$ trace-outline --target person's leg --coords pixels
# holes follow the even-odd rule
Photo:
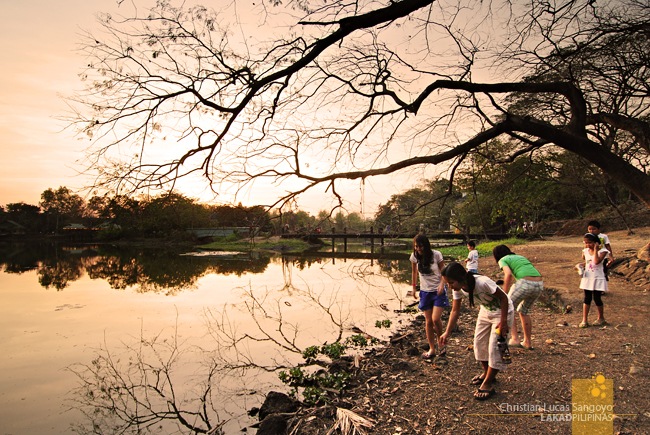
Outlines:
[[[532,338],[532,320],[530,315],[522,313],[518,313],[521,321],[523,333],[523,340],[521,343],[522,346],[526,348],[532,348],[531,336]]]
[[[471,380],[473,384],[479,381],[484,381],[488,369],[489,353],[489,344],[490,336],[492,333],[492,326],[493,326],[488,317],[485,309],[481,308],[477,317],[474,335],[473,347],[475,359],[483,364],[483,371],[480,375],[476,376]]]
[[[522,288],[522,281],[517,281],[514,286],[512,286],[510,291],[508,295],[512,301],[515,308],[519,311],[520,304],[522,304],[524,300],[525,294],[524,290]],[[515,317],[510,330],[510,338],[508,344],[511,346],[520,346],[521,344],[518,334],[517,315]],[[522,330],[524,326],[522,322]]]
[[[535,303],[540,296],[543,290],[543,283],[534,281],[522,280],[522,284],[519,290],[520,290],[522,296],[521,301],[516,307],[521,320],[523,335],[523,341],[520,343],[526,348],[532,348],[532,319],[530,313]]]
[[[508,367],[503,361],[502,357],[497,345],[497,335],[494,331],[501,320],[500,312],[491,313],[486,316],[486,321],[490,322],[491,329],[487,335],[482,336],[483,340],[487,340],[487,347],[488,355],[487,362],[484,358],[480,360],[484,370],[483,381],[479,388],[474,394],[475,399],[480,400],[484,400],[489,398],[495,393],[493,385],[496,381],[496,377],[498,373]],[[508,325],[514,324],[514,312],[508,313]]]
[[[425,331],[427,340],[430,347],[428,352],[427,352],[422,356],[431,357],[435,355],[436,341],[436,337],[435,335],[433,318],[432,317],[433,309],[428,309],[423,311],[425,319]]]
[[[584,327],[588,326],[588,316],[593,295],[593,292],[589,290],[584,290],[583,316],[582,321],[580,325],[580,327]]]
[[[486,379],[488,370],[489,368],[488,361],[480,361],[480,362],[482,366],[482,372],[472,378],[471,382],[469,382],[473,385],[476,385],[480,387]],[[493,378],[491,382],[494,382],[494,378]]]
[[[444,308],[439,306],[434,306],[432,313],[432,319],[433,329],[435,333],[436,337],[433,337],[437,344],[437,339],[443,332],[443,324],[441,319]],[[438,349],[440,355],[446,354],[446,345]]]
[[[490,367],[487,361],[481,361],[484,369],[484,379],[478,390],[474,393],[474,397],[479,400],[484,400],[489,398],[495,393],[493,385],[496,379],[496,377],[499,371],[497,369]]]
[[[521,345],[520,338],[519,340],[518,334],[517,323],[517,319],[515,318],[512,325],[510,332],[510,336],[509,345],[512,346],[517,346]]]
[[[604,305],[601,298],[603,292],[599,291],[594,291],[594,302],[597,308],[598,313],[598,317],[595,323],[599,324],[603,324],[605,322],[604,313]]]

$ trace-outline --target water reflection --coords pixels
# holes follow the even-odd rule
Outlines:
[[[233,253],[229,255],[211,256],[194,256],[180,255],[183,251],[171,248],[160,249],[128,248],[105,245],[75,247],[44,243],[24,245],[10,244],[0,245],[0,265],[6,273],[22,273],[36,269],[40,285],[47,289],[63,290],[86,273],[90,278],[106,280],[112,288],[121,290],[134,286],[138,292],[163,292],[167,294],[174,294],[181,290],[192,288],[200,277],[208,273],[239,276],[245,273],[262,273],[268,266],[270,259],[268,255]]]
[[[276,370],[304,363],[301,352],[309,346],[331,343],[357,330],[385,340],[391,332],[374,327],[377,320],[397,317],[394,311],[404,307],[405,284],[410,277],[410,265],[406,255],[349,259],[318,253],[277,257],[234,253],[207,253],[192,255],[173,249],[136,250],[112,246],[68,247],[47,245],[0,245],[4,298],[0,302],[5,332],[0,344],[10,355],[0,364],[6,395],[0,402],[0,433],[37,433],[32,415],[54,415],[43,408],[57,402],[56,396],[30,392],[45,385],[74,391],[68,407],[85,415],[60,417],[74,423],[76,433],[220,433],[236,433],[252,424],[245,411],[260,405],[266,392],[282,387]],[[41,425],[53,428],[48,433],[70,433],[64,425],[43,420]],[[76,389],[71,375],[61,376],[61,367],[68,367],[76,377]],[[59,290],[55,292],[42,292],[43,288]],[[93,291],[109,288],[120,291]]]
[[[107,281],[113,289],[123,290],[134,286],[138,292],[163,292],[171,295],[194,286],[198,278],[210,273],[239,276],[245,273],[263,273],[268,267],[272,254],[231,252],[226,253],[214,252],[188,253],[184,250],[169,248],[132,248],[107,245],[85,246],[66,246],[50,243],[29,244],[0,244],[0,267],[7,273],[22,273],[32,270],[37,270],[39,284],[46,289],[63,290],[86,273],[92,279],[101,279]],[[287,255],[282,257],[282,262],[301,270],[331,260],[334,264],[337,259],[371,259],[371,267],[375,262],[396,281],[405,282],[410,278],[410,272],[399,267],[399,261],[408,258],[405,254],[386,253],[380,255],[372,253],[344,253],[310,252],[299,255]]]

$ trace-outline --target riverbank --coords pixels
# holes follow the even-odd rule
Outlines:
[[[453,335],[446,355],[427,363],[418,357],[426,344],[421,316],[417,316],[412,323],[402,325],[388,345],[365,356],[353,371],[352,383],[339,399],[327,406],[303,409],[291,417],[290,426],[302,434],[322,434],[341,421],[354,422],[354,416],[365,419],[371,427],[368,433],[387,434],[482,433],[497,431],[501,433],[549,433],[571,434],[573,429],[563,410],[571,406],[573,381],[591,378],[600,372],[613,383],[613,388],[602,393],[613,397],[614,411],[613,432],[624,434],[650,433],[650,391],[647,387],[650,356],[650,289],[647,283],[639,285],[627,280],[618,272],[612,273],[609,284],[610,290],[604,299],[607,325],[602,327],[577,328],[581,319],[582,295],[574,265],[581,260],[582,237],[577,235],[551,238],[514,247],[513,250],[531,259],[542,273],[548,297],[537,305],[532,313],[534,350],[513,349],[513,364],[499,376],[495,395],[485,402],[473,399],[474,386],[468,383],[480,370],[471,350],[475,310],[465,307],[461,313],[460,330]],[[616,259],[634,258],[638,249],[650,241],[650,227],[635,229],[634,235],[620,230],[609,233]],[[500,275],[493,258],[481,258],[481,272],[496,279]],[[348,409],[350,413],[337,415],[336,408]]]

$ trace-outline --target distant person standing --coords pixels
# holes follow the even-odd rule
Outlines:
[[[519,341],[516,318],[513,322],[511,339],[509,345],[516,347],[522,347],[529,350],[533,349],[531,341],[532,329],[532,321],[529,312],[543,291],[543,282],[541,274],[526,257],[513,253],[506,245],[498,245],[493,250],[493,256],[504,273],[504,281],[503,288],[510,298],[521,320],[523,333],[523,342]]]
[[[603,293],[608,290],[608,284],[605,275],[603,262],[609,253],[607,249],[600,244],[600,239],[595,235],[591,233],[586,233],[583,238],[584,248],[582,252],[582,257],[585,263],[580,284],[580,288],[584,290],[583,316],[582,321],[579,325],[580,328],[585,328],[589,326],[588,317],[592,300],[594,301],[599,315],[593,325],[600,326],[607,324],[604,317],[604,305],[601,298]]]
[[[476,251],[476,243],[471,240],[467,242],[468,255],[467,258],[463,261],[468,272],[471,272],[477,274],[478,272],[478,268],[479,254],[477,249]]]
[[[442,322],[441,318],[443,310],[450,305],[441,275],[441,271],[444,266],[443,256],[440,252],[432,249],[428,238],[421,234],[414,238],[414,250],[410,257],[412,265],[412,285],[414,298],[419,298],[419,309],[423,312],[425,319],[425,331],[430,350],[422,354],[422,358],[429,359],[435,357],[437,339],[442,333]],[[441,355],[445,353],[444,348],[439,349]],[[417,291],[419,277],[419,296]]]
[[[607,265],[611,263],[614,259],[609,237],[605,234],[600,232],[601,226],[598,220],[593,220],[588,222],[587,228],[588,232],[598,237],[600,242],[600,245],[608,250],[609,255],[603,260],[603,270],[605,275],[605,279],[608,280],[608,272]]]

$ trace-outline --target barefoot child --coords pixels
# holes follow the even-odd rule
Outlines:
[[[494,281],[487,277],[467,272],[460,263],[452,262],[442,269],[442,278],[453,291],[452,309],[445,332],[439,338],[439,343],[444,347],[447,343],[448,338],[458,319],[463,296],[468,296],[470,306],[474,306],[475,298],[481,305],[476,323],[474,338],[474,357],[482,364],[483,372],[472,379],[470,383],[479,386],[473,397],[478,400],[486,400],[496,393],[493,386],[497,373],[504,370],[506,366],[497,347],[497,340],[500,336],[507,337],[511,325],[514,317],[514,308],[512,303],[505,293]]]
[[[591,233],[586,233],[583,238],[584,248],[582,252],[582,257],[585,263],[584,270],[580,284],[580,287],[584,292],[583,316],[582,321],[579,325],[580,328],[585,328],[589,326],[588,317],[592,299],[594,300],[598,313],[598,317],[593,325],[600,326],[606,324],[604,317],[604,305],[601,298],[602,294],[608,290],[608,283],[605,274],[603,264],[604,259],[610,254],[606,247],[601,247],[599,237]]]
[[[436,342],[436,334],[438,338],[442,332],[442,324],[441,317],[444,308],[449,307],[449,303],[444,284],[441,279],[441,270],[444,266],[443,255],[438,251],[432,250],[429,240],[425,235],[419,235],[414,238],[414,251],[409,258],[412,263],[412,279],[413,295],[417,300],[418,294],[416,290],[419,277],[420,286],[419,297],[419,309],[423,312],[425,319],[425,328],[426,336],[430,349],[422,354],[422,358],[429,359],[435,356]],[[444,349],[441,345],[439,349],[441,356],[445,353]]]

